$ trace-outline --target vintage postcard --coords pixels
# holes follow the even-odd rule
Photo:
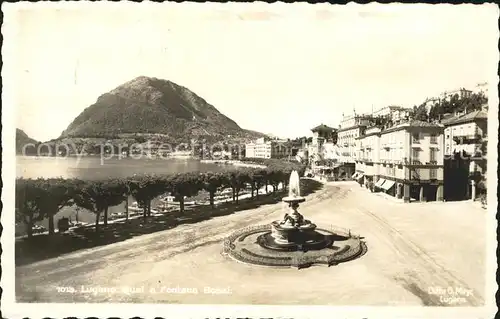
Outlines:
[[[497,177],[498,93],[498,7],[494,5],[356,4],[341,5],[294,3],[167,3],[20,2],[3,4],[2,47],[2,226],[2,309],[6,318],[79,317],[262,318],[492,318],[496,311],[495,302]]]

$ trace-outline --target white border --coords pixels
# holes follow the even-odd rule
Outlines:
[[[81,317],[94,316],[104,318],[113,316],[126,318],[130,316],[179,318],[194,317],[204,318],[227,317],[235,318],[240,317],[258,318],[262,317],[285,318],[393,318],[492,318],[496,312],[495,293],[498,287],[495,279],[496,267],[496,233],[497,181],[498,107],[498,100],[496,67],[492,67],[492,74],[489,83],[489,108],[488,133],[489,137],[488,150],[488,221],[487,274],[485,300],[487,307],[371,307],[353,306],[349,307],[329,306],[264,306],[242,305],[176,305],[154,304],[94,304],[52,304],[45,303],[29,304],[15,302],[14,233],[14,193],[16,168],[15,163],[15,101],[9,93],[13,91],[5,76],[13,76],[9,67],[15,63],[15,54],[13,54],[12,40],[16,35],[15,23],[11,23],[14,11],[25,8],[79,8],[91,6],[112,7],[134,6],[134,10],[147,4],[100,2],[102,3],[67,2],[33,3],[21,2],[19,3],[3,3],[4,23],[2,30],[4,41],[2,49],[2,55],[4,62],[2,72],[3,83],[2,100],[2,145],[3,149],[2,160],[2,176],[3,186],[1,199],[4,206],[1,221],[4,228],[1,240],[3,252],[1,263],[3,271],[1,283],[3,289],[2,300],[3,312],[7,318],[27,317],[34,318],[47,316],[58,317],[76,316]],[[195,10],[206,9],[207,5],[213,8],[235,9],[251,5],[253,9],[258,6],[272,6],[279,9],[291,9],[296,14],[304,9],[310,9],[311,5],[303,3],[295,4],[275,3],[271,5],[265,3],[239,4],[234,3],[224,4],[207,3],[201,4],[185,2],[181,4],[171,3],[161,5],[187,6]],[[497,41],[491,43],[491,50],[498,59]],[[496,12],[498,17],[498,7],[493,4],[483,4]],[[398,5],[391,5],[384,8],[389,11],[397,10]],[[313,8],[331,7],[327,4],[319,4]],[[497,20],[491,25],[497,30]],[[348,6],[361,6],[351,2]],[[146,5],[160,5],[149,3]],[[379,5],[373,3],[368,6]],[[9,23],[9,28],[4,27]]]

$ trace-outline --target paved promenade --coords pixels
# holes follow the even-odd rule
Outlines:
[[[16,293],[18,301],[59,302],[133,302],[156,303],[219,303],[366,305],[404,305],[408,306],[429,305],[481,305],[484,301],[486,241],[485,230],[486,211],[468,202],[446,203],[422,203],[402,204],[373,194],[353,182],[331,182],[309,196],[299,209],[305,217],[325,229],[331,225],[348,228],[365,238],[368,250],[365,255],[353,261],[328,268],[320,266],[303,269],[276,269],[240,264],[221,255],[223,237],[242,227],[268,223],[283,216],[285,207],[282,203],[269,205],[152,234],[140,236],[118,243],[78,252],[16,268]],[[459,290],[461,294],[450,295],[441,290],[450,287]]]

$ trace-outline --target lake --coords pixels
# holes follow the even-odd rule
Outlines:
[[[235,169],[236,167],[229,165],[224,167],[211,163],[203,163],[194,159],[148,159],[118,158],[101,161],[100,157],[83,157],[79,159],[76,157],[40,157],[16,156],[16,177],[37,178],[41,177],[46,178],[56,177],[89,179],[111,177],[124,177],[147,173],[152,174],[160,174],[175,173],[197,171],[220,171],[226,169]],[[56,214],[54,219],[57,227],[57,220],[63,217],[66,217],[73,221],[77,220],[75,206],[71,207],[64,207],[60,212]],[[95,215],[91,212],[83,210],[78,215],[78,220],[82,222],[91,223],[95,223]],[[125,210],[125,203],[109,208],[109,213],[122,212]],[[22,224],[16,224],[16,236],[25,235],[25,226]],[[48,221],[44,220],[36,223],[48,228]],[[131,196],[128,203],[132,203],[134,200]],[[154,201],[152,206],[154,207],[157,201]]]
[[[108,177],[127,177],[136,174],[159,174],[176,173],[198,171],[222,171],[225,167],[210,163],[202,163],[195,159],[149,159],[117,158],[101,161],[101,157],[42,157],[16,156],[16,177],[33,178],[37,178],[41,177],[48,178],[54,177],[96,179]]]

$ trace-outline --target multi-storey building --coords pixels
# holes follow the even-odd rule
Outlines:
[[[252,142],[245,145],[245,157],[250,158],[281,158],[286,157],[290,155],[290,148],[279,142],[274,140],[269,140],[264,138],[260,138]]]
[[[445,135],[445,156],[449,159],[455,161],[467,161],[468,165],[465,178],[460,181],[454,180],[454,183],[466,183],[465,190],[463,197],[475,199],[476,189],[475,184],[481,176],[486,176],[487,160],[487,142],[488,138],[487,131],[487,112],[485,108],[482,110],[478,110],[468,113],[459,114],[450,118],[448,118],[442,121],[445,127],[444,133]],[[449,171],[449,175],[453,174],[457,175],[457,171],[452,169],[454,167],[458,168],[462,165],[454,165],[451,163]],[[463,189],[458,184],[457,189]],[[455,154],[459,154],[458,159]]]
[[[393,105],[389,106],[383,107],[377,110],[372,113],[373,116],[376,117],[382,116],[383,117],[390,116],[393,112],[398,110],[402,108],[403,107],[398,106],[394,106]]]
[[[343,116],[340,126],[337,132],[338,136],[338,144],[340,151],[340,161],[343,165],[343,170],[347,176],[353,175],[355,171],[355,164],[357,156],[358,156],[356,143],[359,136],[361,136],[365,129],[370,123],[373,117],[368,115],[361,115],[355,114],[351,116]]]
[[[353,177],[358,180],[362,180],[366,184],[369,182],[373,182],[375,176],[379,177],[380,148],[380,135],[382,128],[381,126],[373,126],[366,129],[364,133],[358,139],[358,154],[356,164],[356,172]]]
[[[308,152],[309,160],[313,169],[317,161],[324,159],[324,147],[325,143],[333,143],[334,140],[336,140],[337,130],[324,124],[320,124],[319,126],[315,127],[311,130],[313,134],[312,142],[307,147]]]
[[[440,103],[440,99],[438,98],[433,97],[431,98],[426,98],[426,100],[422,103],[425,107],[427,111],[427,113],[429,113],[432,107],[433,107]]]
[[[413,198],[421,201],[432,200],[443,200],[443,168],[444,126],[436,123],[430,123],[414,120],[384,129],[378,127],[368,128],[363,135],[358,138],[360,159],[357,171],[354,177],[373,181],[376,188],[409,202]]]
[[[479,154],[483,153],[481,146],[483,141],[487,140],[487,112],[484,110],[478,110],[472,112],[455,116],[442,121],[445,127],[445,155],[451,156],[453,153],[464,152],[472,156],[478,155],[478,157],[483,157]]]
[[[388,106],[381,108],[377,110],[372,113],[373,117],[383,117],[387,118],[391,120],[395,123],[397,123],[403,120],[405,120],[409,117],[411,110],[412,109],[391,105],[393,106]]]
[[[473,92],[464,88],[457,89],[459,90],[446,91],[441,94],[441,98],[444,100],[451,100],[451,99],[454,95],[458,95],[458,96],[460,99],[467,98],[471,96]]]

